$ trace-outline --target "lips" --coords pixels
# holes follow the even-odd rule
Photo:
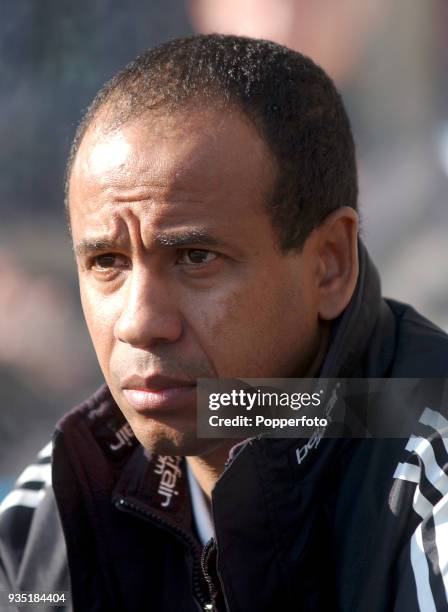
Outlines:
[[[131,376],[122,383],[122,392],[128,404],[134,408],[137,412],[145,413],[160,410],[169,410],[185,407],[195,400],[196,383],[188,380],[177,379],[159,375],[155,375],[147,377]]]

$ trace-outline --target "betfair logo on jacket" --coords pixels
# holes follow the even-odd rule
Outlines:
[[[160,506],[163,508],[169,508],[173,497],[174,496],[178,495],[177,484],[178,479],[183,475],[180,466],[181,458],[173,456],[159,456],[153,473],[160,476],[159,485],[157,491],[162,499]]]
[[[134,434],[129,424],[130,423],[125,423],[119,430],[115,432],[115,438],[113,443],[109,445],[110,450],[117,451],[121,449],[125,446],[132,446],[135,439]]]

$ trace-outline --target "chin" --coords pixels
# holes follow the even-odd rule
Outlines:
[[[154,454],[173,456],[196,456],[206,454],[212,450],[218,445],[220,441],[216,439],[209,439],[197,438],[194,430],[188,432],[179,430],[154,420],[149,420],[142,424],[130,423],[136,437],[145,449]]]

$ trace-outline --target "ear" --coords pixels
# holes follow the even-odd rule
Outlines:
[[[357,212],[349,207],[341,207],[329,215],[315,231],[314,242],[315,253],[318,263],[317,293],[318,299],[318,314],[321,320],[332,320],[339,316],[347,306],[352,296],[356,286],[359,271],[358,260],[358,247],[357,242],[359,219]]]

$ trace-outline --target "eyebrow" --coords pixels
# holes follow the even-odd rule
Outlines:
[[[108,240],[95,240],[83,239],[74,246],[74,251],[76,255],[84,255],[88,253],[103,251],[109,249],[113,248],[117,246],[116,244]]]
[[[168,233],[157,233],[154,239],[154,244],[158,246],[172,248],[178,248],[193,244],[203,246],[218,246],[221,242],[204,231],[195,229],[170,234]],[[74,246],[74,251],[76,255],[84,255],[88,253],[92,253],[117,248],[118,243],[107,239],[83,239]]]
[[[182,247],[191,244],[209,246],[216,246],[220,244],[218,240],[203,230],[192,229],[171,234],[165,234],[163,233],[157,234],[154,240],[155,244],[159,246],[174,247]]]

